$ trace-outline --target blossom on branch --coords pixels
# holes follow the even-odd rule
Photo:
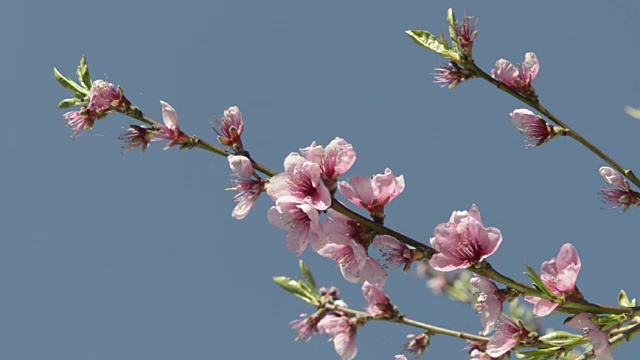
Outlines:
[[[582,300],[582,296],[576,286],[577,279],[581,268],[581,261],[575,248],[572,244],[566,243],[561,248],[556,258],[543,262],[540,269],[540,280],[554,295],[561,299],[570,297]],[[532,303],[534,307],[533,311],[534,315],[539,317],[548,315],[560,305],[552,301],[531,296],[526,296],[525,301]]]
[[[529,148],[542,146],[557,135],[561,135],[566,133],[566,129],[559,127],[550,125],[543,119],[527,109],[517,109],[510,113],[512,123],[525,137],[525,148]]]
[[[338,262],[341,273],[346,280],[352,283],[362,283],[367,281],[378,286],[383,287],[386,282],[387,276],[385,271],[376,260],[370,257],[368,253],[368,249],[371,242],[371,236],[361,224],[331,209],[327,212],[332,216],[322,225],[324,238],[313,249],[321,256],[326,257]]]
[[[337,180],[343,175],[350,170],[356,160],[356,154],[352,145],[341,138],[334,138],[326,147],[318,146],[315,141],[307,148],[300,149],[300,154],[307,160],[319,165],[321,172],[323,181],[333,195]]]
[[[625,212],[632,206],[640,206],[640,193],[631,190],[628,182],[615,170],[609,167],[601,167],[598,172],[608,184],[612,185],[617,188],[605,188],[601,189],[600,193],[602,196],[604,201],[613,205],[610,209],[621,207],[623,212]]]
[[[220,131],[214,127],[214,131],[219,135],[218,140],[220,144],[233,148],[235,150],[243,150],[241,136],[242,135],[244,126],[242,114],[237,106],[233,106],[224,111],[222,120],[217,120]]]
[[[265,182],[257,176],[254,170],[250,159],[244,156],[230,155],[228,158],[230,169],[237,179],[231,181],[235,186],[226,190],[235,190],[239,193],[233,198],[237,204],[232,213],[232,217],[238,220],[244,219],[253,207],[264,189]]]
[[[385,293],[382,288],[378,286],[365,281],[362,287],[363,295],[368,304],[366,311],[367,313],[377,319],[388,319],[395,318],[399,314],[397,309],[392,305],[388,297]]]
[[[613,360],[614,358],[610,347],[609,338],[609,334],[600,330],[600,327],[592,322],[591,319],[597,317],[593,314],[587,313],[582,313],[574,316],[567,324],[567,325],[575,329],[580,330],[587,336],[592,344],[594,353],[597,359],[602,360]]]
[[[525,59],[519,69],[506,59],[500,59],[496,62],[495,67],[491,72],[491,76],[496,80],[501,82],[509,88],[525,96],[532,95],[536,95],[532,87],[532,83],[535,79],[539,70],[539,63],[535,53],[531,52],[525,53]]]
[[[165,146],[164,150],[168,150],[174,146],[180,146],[181,149],[189,146],[190,140],[189,136],[184,133],[180,130],[179,121],[176,110],[166,102],[160,101],[162,108],[162,112],[164,125],[158,125],[156,136],[153,137],[151,141],[168,141],[169,143]]]
[[[435,72],[432,74],[434,78],[434,83],[438,84],[441,88],[448,87],[450,90],[455,88],[464,81],[471,79],[475,76],[472,73],[454,62],[450,62],[449,64],[443,64],[438,68],[434,69]]]
[[[462,23],[458,22],[456,23],[455,30],[457,37],[458,42],[462,49],[471,55],[474,42],[478,35],[477,26],[478,22],[478,18],[473,17],[469,16],[465,16]]]
[[[276,205],[272,207],[268,210],[268,221],[276,227],[287,231],[286,242],[288,249],[300,257],[310,242],[314,248],[319,247],[319,243],[323,230],[319,220],[319,214],[317,210],[308,204],[292,201],[284,201],[287,199],[276,201]]]
[[[505,315],[502,318],[497,332],[492,336],[487,344],[487,348],[486,353],[492,357],[499,357],[507,353],[521,342],[523,342],[527,340],[530,333],[524,326],[521,321],[516,321]]]
[[[374,221],[381,222],[384,220],[384,207],[403,192],[405,186],[404,177],[401,175],[396,178],[391,170],[387,168],[383,174],[375,175],[372,179],[360,176],[353,177],[350,182],[343,181],[338,184],[338,188],[341,194],[349,201],[355,205],[369,211]]]
[[[504,298],[499,288],[490,280],[484,277],[476,275],[471,280],[471,285],[478,289],[478,295],[476,304],[476,308],[480,316],[483,327],[483,334],[488,334],[494,330],[502,314]]]
[[[358,327],[355,318],[351,318],[338,313],[325,315],[319,322],[317,326],[318,332],[321,334],[326,334],[332,337],[335,349],[342,360],[351,360],[355,358],[357,354],[356,336]]]
[[[285,172],[272,177],[267,187],[267,194],[275,201],[294,202],[307,204],[317,210],[322,211],[328,209],[331,203],[331,196],[328,190],[321,180],[321,170],[319,165],[307,160],[298,153],[290,153],[284,161]]]
[[[406,245],[393,237],[388,235],[378,235],[373,242],[373,246],[383,253],[383,256],[386,262],[385,268],[387,266],[395,268],[402,266],[405,272],[409,271],[412,264],[417,261],[423,261],[426,257],[424,251],[419,250],[414,248],[410,248]]]
[[[123,150],[132,150],[141,147],[141,152],[145,152],[152,140],[156,133],[156,129],[152,128],[135,125],[130,125],[130,127],[121,134],[118,139],[124,141],[122,146]]]
[[[434,235],[430,241],[432,246],[438,252],[431,258],[430,263],[433,268],[442,271],[449,271],[468,267],[476,264],[496,252],[502,240],[502,234],[496,227],[485,228],[481,220],[479,211],[474,204],[469,211],[454,211],[451,216],[449,222],[440,224],[435,228]]]

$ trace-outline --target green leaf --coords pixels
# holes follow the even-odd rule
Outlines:
[[[582,336],[563,331],[555,331],[544,335],[539,338],[539,340],[545,343],[557,346],[577,345],[584,341]]]
[[[547,295],[548,299],[554,299],[555,295],[544,285],[540,279],[539,275],[537,273],[530,265],[526,264],[526,269],[527,267],[528,272],[523,273],[531,279],[535,288],[540,291],[544,294]]]
[[[516,357],[520,359],[540,360],[557,359],[565,359],[564,355],[559,355],[563,357],[557,357],[559,356],[558,352],[563,350],[559,347],[551,347],[553,348],[540,349],[533,351],[520,351],[516,353]]]
[[[87,89],[91,89],[92,85],[91,79],[87,62],[85,56],[83,55],[81,59],[80,63],[77,69],[77,76],[80,83]]]
[[[304,262],[301,259],[299,263],[301,271],[306,283],[311,291],[315,294],[317,294],[317,288],[315,280],[311,272],[308,268]]]
[[[87,102],[82,99],[78,98],[70,98],[62,100],[58,105],[58,108],[63,109],[65,109],[86,104],[86,103]]]
[[[71,80],[65,77],[54,67],[54,75],[57,81],[64,87],[75,94],[87,96],[88,94],[88,90],[83,88]]]
[[[448,45],[444,45],[439,39],[430,33],[426,31],[418,30],[409,30],[405,33],[410,36],[417,44],[446,58],[453,61],[459,61],[459,56],[454,52],[450,50]]]
[[[457,22],[453,11],[450,7],[448,10],[447,17],[448,26],[449,30],[449,34],[452,42],[453,43],[455,48],[458,48],[458,37],[456,31]]]
[[[273,281],[286,291],[301,299],[310,304],[314,304],[314,298],[309,293],[309,289],[305,286],[298,280],[294,280],[290,278],[286,277],[273,277]]]
[[[629,300],[628,296],[624,290],[621,290],[619,295],[618,298],[618,302],[621,307],[633,307],[637,306],[637,302],[635,298],[631,300]]]
[[[630,106],[626,106],[624,109],[627,114],[632,117],[636,119],[640,119],[640,109],[631,107]]]

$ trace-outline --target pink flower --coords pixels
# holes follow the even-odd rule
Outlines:
[[[298,335],[294,341],[298,341],[309,342],[314,334],[318,332],[317,327],[318,322],[323,318],[317,314],[314,314],[310,316],[306,316],[306,314],[301,314],[301,319],[297,319],[290,322],[292,329],[297,331]]]
[[[501,296],[501,292],[495,284],[490,280],[484,277],[475,275],[471,280],[471,285],[479,290],[476,307],[480,315],[483,328],[483,334],[488,334],[494,330],[498,322],[503,309],[503,296]]]
[[[384,220],[384,207],[403,192],[405,185],[403,175],[395,177],[392,171],[387,168],[384,174],[375,175],[373,179],[357,176],[351,179],[351,184],[345,181],[340,182],[338,188],[341,194],[349,201],[355,205],[369,211],[373,218],[380,221]]]
[[[130,125],[130,127],[117,138],[123,141],[122,149],[127,150],[132,150],[140,147],[142,152],[145,152],[156,133],[155,129],[151,128],[144,127],[136,125]]]
[[[386,282],[386,273],[382,267],[373,259],[368,256],[364,247],[352,239],[348,239],[346,244],[329,243],[317,251],[319,255],[332,259],[338,263],[344,279],[352,283],[361,283],[367,280],[382,287]]]
[[[167,150],[177,145],[183,148],[188,147],[190,140],[188,136],[180,130],[179,121],[176,110],[167,103],[163,101],[160,101],[162,108],[163,119],[165,125],[159,125],[158,133],[151,141],[170,141],[163,150]]]
[[[242,144],[241,137],[244,125],[242,115],[237,106],[236,106],[225,109],[222,120],[218,120],[218,124],[220,131],[214,128],[214,130],[218,135],[218,141],[223,145],[231,147],[237,147],[238,149],[242,149]]]
[[[442,271],[449,271],[468,267],[476,264],[496,252],[502,240],[501,232],[496,227],[485,228],[481,221],[480,213],[475,204],[471,206],[470,211],[454,211],[448,223],[439,224],[434,231],[435,237],[431,238],[431,245],[439,252],[430,259],[431,265],[436,269]]]
[[[553,294],[562,299],[570,296],[582,298],[576,286],[576,282],[581,268],[581,262],[576,249],[572,244],[568,243],[562,246],[557,257],[542,263],[540,271],[540,280]],[[555,310],[560,305],[548,300],[526,295],[525,300],[535,305],[533,312],[535,316],[546,316]]]
[[[529,331],[525,328],[521,321],[516,322],[511,318],[507,316],[503,316],[498,331],[492,336],[487,345],[486,355],[487,354],[493,357],[498,357],[504,355],[521,342],[526,341],[529,335]]]
[[[366,311],[367,313],[377,319],[390,318],[395,318],[398,314],[398,310],[391,304],[389,299],[381,287],[372,284],[367,281],[365,281],[362,287],[363,295],[368,304]]]
[[[357,354],[357,346],[355,340],[356,340],[357,328],[356,322],[347,317],[336,314],[328,314],[320,320],[317,326],[318,332],[321,334],[327,334],[333,338],[335,350],[342,360],[351,360],[355,358]]]
[[[509,62],[508,60],[503,59],[497,60],[495,67],[491,72],[492,77],[496,80],[501,82],[510,88],[522,94],[527,95],[533,93],[531,86],[539,71],[539,63],[536,55],[532,52],[525,53],[525,59],[521,66],[520,70]]]
[[[97,113],[86,107],[82,107],[81,110],[68,112],[63,115],[63,117],[66,123],[66,127],[72,128],[72,138],[74,138],[83,131],[87,131],[92,129],[96,120],[98,120],[99,117]]]
[[[373,242],[373,246],[382,252],[387,265],[396,268],[400,267],[402,265],[405,272],[409,271],[411,264],[417,261],[421,261],[425,259],[425,253],[416,249],[410,248],[393,237],[388,235],[378,235]]]
[[[454,89],[461,83],[474,77],[474,75],[467,70],[461,67],[457,63],[452,62],[448,64],[442,64],[441,67],[434,69],[435,73],[432,74],[434,78],[434,83],[438,84],[442,88],[447,87],[450,89]]]
[[[383,287],[386,282],[387,275],[384,269],[380,266],[378,262],[370,257],[367,252],[367,248],[370,242],[367,237],[369,235],[363,231],[362,225],[339,213],[329,210],[331,217],[323,224],[324,238],[314,249],[320,255],[334,260],[338,262],[343,277],[348,281],[354,283],[361,283],[368,281],[373,284]]]
[[[123,104],[130,105],[122,93],[113,84],[103,80],[95,80],[89,92],[89,107],[93,110],[99,113],[103,113],[109,110],[122,107]]]
[[[552,126],[529,110],[525,109],[517,109],[510,113],[512,123],[525,137],[525,148],[540,147],[560,133],[563,133],[563,129]]]
[[[430,336],[426,333],[418,335],[410,334],[406,337],[412,340],[405,344],[403,349],[413,354],[417,357],[422,356],[427,349],[430,344]]]
[[[473,45],[478,35],[477,29],[478,19],[474,17],[465,16],[462,23],[457,22],[456,24],[455,31],[458,38],[458,42],[464,51],[465,50],[471,55]]]
[[[287,231],[286,240],[287,247],[297,256],[301,256],[310,241],[314,247],[320,246],[316,244],[321,240],[319,235],[323,232],[322,227],[319,222],[319,212],[309,204],[283,201],[278,200],[275,206],[271,207],[268,212],[268,221],[274,226]]]
[[[608,333],[601,331],[599,326],[594,323],[590,320],[596,316],[589,313],[582,313],[574,316],[567,324],[567,325],[575,329],[583,331],[585,335],[589,338],[593,346],[594,353],[599,360],[613,360],[614,358],[610,346]]]
[[[238,190],[238,194],[233,198],[237,204],[232,213],[232,217],[238,220],[244,219],[252,209],[264,188],[264,181],[258,177],[254,170],[250,160],[246,156],[229,155],[228,160],[232,173],[237,176],[237,180],[232,180],[234,187],[227,190]]]
[[[601,167],[598,172],[608,184],[612,185],[617,188],[603,188],[600,192],[604,201],[613,205],[610,209],[622,207],[624,213],[633,205],[640,206],[640,193],[631,190],[629,184],[617,171],[609,167]]]
[[[284,161],[285,172],[272,177],[267,187],[267,194],[275,201],[297,202],[307,204],[320,211],[328,209],[331,203],[331,196],[328,190],[321,180],[321,170],[319,165],[304,158],[297,153],[291,153]]]
[[[334,138],[325,148],[318,146],[313,142],[308,148],[300,149],[300,153],[306,160],[319,164],[322,174],[323,181],[335,181],[341,176],[348,172],[356,160],[356,155],[352,145],[348,143],[342,138]]]

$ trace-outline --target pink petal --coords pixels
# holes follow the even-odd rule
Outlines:
[[[537,76],[539,69],[539,63],[536,55],[532,52],[527,52],[525,55],[525,59],[523,63],[524,68],[525,67],[526,71],[530,73],[530,77],[529,82],[533,82],[533,81]]]
[[[518,340],[507,334],[500,331],[493,335],[487,344],[487,349],[486,353],[493,357],[498,357],[506,353],[518,344]]]
[[[358,349],[355,340],[355,336],[350,336],[345,333],[340,333],[335,335],[333,340],[336,353],[340,356],[342,360],[352,360],[356,357]]]
[[[600,174],[606,182],[610,184],[618,187],[626,190],[626,185],[624,179],[618,172],[613,169],[609,167],[602,167],[598,170]]]
[[[232,173],[240,177],[250,178],[253,174],[254,170],[250,160],[244,156],[230,155],[228,158],[230,168]]]
[[[552,313],[559,305],[559,304],[550,301],[545,299],[539,299],[537,303],[535,303],[533,311],[533,314],[538,317],[543,317],[548,315]]]
[[[166,126],[167,127],[175,132],[179,132],[179,122],[176,110],[167,103],[163,101],[160,101],[162,108],[163,119]]]
[[[438,253],[433,256],[430,261],[431,266],[437,270],[442,271],[450,271],[458,269],[467,267],[468,264],[463,260],[457,258],[449,257],[441,253]]]
[[[351,183],[354,190],[357,198],[349,199],[355,205],[362,207],[361,202],[368,205],[372,203],[377,197],[377,190],[373,186],[372,180],[368,178],[360,176],[357,176],[351,179]]]

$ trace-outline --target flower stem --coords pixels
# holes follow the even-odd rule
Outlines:
[[[482,336],[448,329],[424,323],[401,316],[389,319],[381,319],[375,318],[364,312],[329,304],[326,304],[324,308],[335,311],[339,311],[343,313],[366,318],[369,321],[375,320],[380,321],[404,324],[413,327],[428,331],[431,334],[439,334],[476,342],[488,342],[489,338]]]

